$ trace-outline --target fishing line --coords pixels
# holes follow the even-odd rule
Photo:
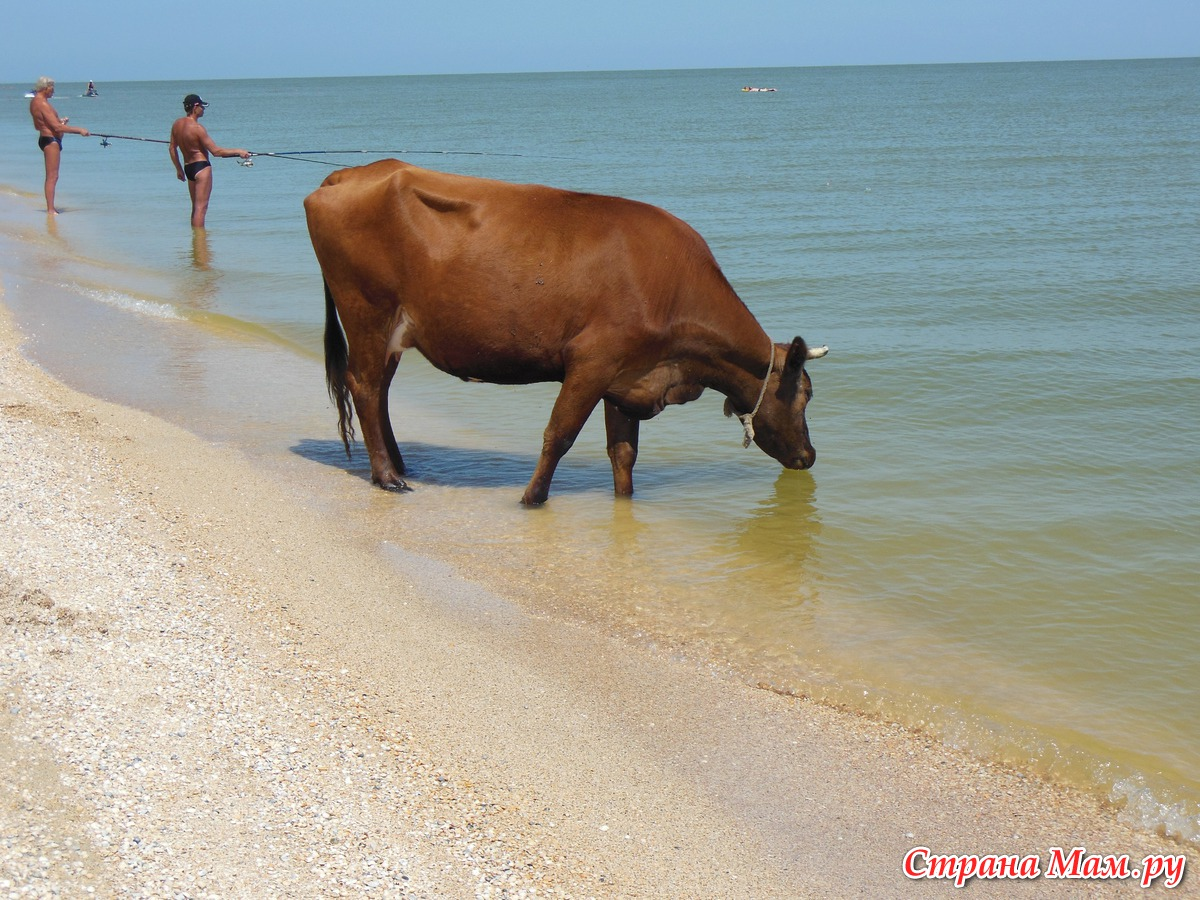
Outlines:
[[[266,152],[252,152],[249,159],[238,159],[239,166],[253,167],[253,157],[269,157],[320,164],[337,168],[346,167],[344,164],[322,160],[309,159],[304,157],[288,154],[281,154]]]
[[[483,151],[442,150],[417,150],[409,149],[387,150],[360,149],[280,151],[272,153],[255,154],[286,157],[347,154],[392,155],[461,155],[484,156],[513,157],[524,158],[526,154]]]
[[[339,149],[331,150],[280,151],[272,152],[252,152],[251,156],[262,156],[283,159],[290,159],[338,167],[349,167],[345,164],[308,158],[319,155],[372,155],[400,157],[418,155],[455,155],[518,158],[527,158],[527,154],[483,151],[441,150],[389,149]],[[541,157],[556,159],[567,159],[567,157]],[[243,165],[247,164],[244,160]]]

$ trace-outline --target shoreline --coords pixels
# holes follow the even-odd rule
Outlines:
[[[1130,829],[1099,801],[968,757],[902,729],[746,685],[588,629],[534,616],[436,563],[406,555],[399,566],[272,483],[247,460],[149,415],[78,394],[27,363],[0,295],[0,522],[0,601],[4,622],[0,765],[8,802],[0,806],[0,888],[72,894],[92,885],[102,894],[277,895],[517,896],[521,890],[560,896],[830,896],[921,891],[900,869],[906,851],[923,845],[940,854],[1045,854],[1052,846],[1132,856],[1188,853],[1190,847]],[[1023,884],[1040,895],[1069,892],[1070,882]],[[1100,896],[1133,884],[1096,881],[1088,889]],[[1004,882],[976,882],[977,889],[1016,889]]]

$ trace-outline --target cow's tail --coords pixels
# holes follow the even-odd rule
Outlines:
[[[326,376],[329,396],[336,405],[338,412],[338,428],[344,444],[348,459],[351,454],[350,443],[354,438],[353,414],[350,390],[347,384],[348,356],[348,345],[327,280],[324,280],[326,308],[326,320],[324,336]]]

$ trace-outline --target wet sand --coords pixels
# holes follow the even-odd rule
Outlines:
[[[914,845],[942,854],[1047,854],[1051,846],[1141,857],[1194,850],[1131,829],[1102,801],[972,760],[919,734],[743,684],[715,670],[627,643],[599,628],[543,618],[505,599],[502,585],[467,582],[450,567],[412,555],[386,557],[231,449],[212,445],[157,418],[73,392],[27,362],[7,314],[0,321],[0,891],[6,895],[251,897],[379,896],[765,897],[914,895],[950,886],[905,878],[901,860]],[[1136,892],[1134,882],[973,882],[973,890],[1041,895]],[[1194,877],[1175,892],[1195,893]]]

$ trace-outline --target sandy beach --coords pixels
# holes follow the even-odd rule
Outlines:
[[[71,391],[24,360],[20,336],[0,306],[0,868],[0,896],[261,897],[772,897],[917,895],[951,888],[951,881],[909,880],[901,868],[907,851],[919,845],[941,855],[1046,854],[1056,846],[1131,857],[1189,854],[1195,849],[1131,830],[1103,801],[974,760],[919,734],[764,690],[586,627],[542,618],[504,598],[503,586],[468,582],[449,566],[415,557],[399,568],[272,482],[234,450],[212,446],[166,422]],[[972,890],[1035,896],[1138,892],[1135,881],[1043,879],[971,882]],[[1174,893],[1196,894],[1196,879],[1188,876]]]

